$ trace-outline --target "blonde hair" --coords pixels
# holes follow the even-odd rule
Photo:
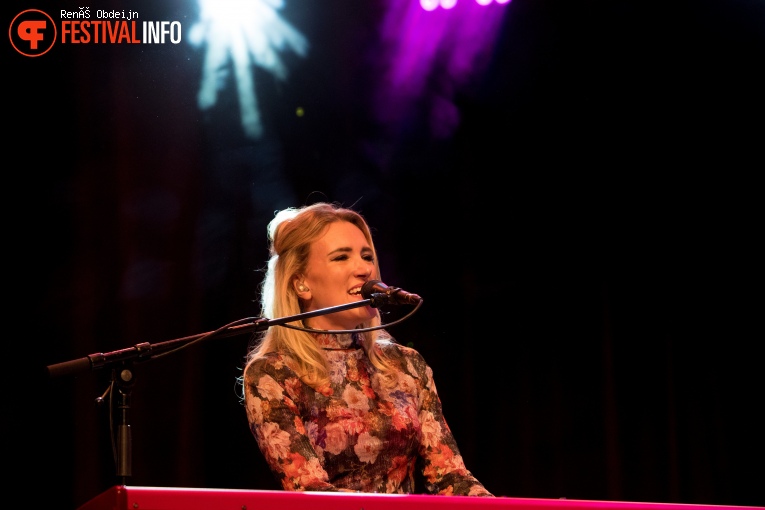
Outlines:
[[[351,209],[323,202],[312,205],[278,211],[268,225],[269,257],[260,294],[262,316],[269,319],[288,317],[302,312],[299,298],[292,285],[294,276],[305,273],[311,244],[325,233],[331,223],[345,221],[359,227],[373,251],[376,271],[379,279],[380,272],[376,252],[369,227],[362,215]],[[327,363],[322,351],[308,332],[273,325],[252,342],[246,358],[247,365],[271,353],[286,354],[290,366],[306,384],[316,388],[329,384]],[[393,340],[383,329],[360,333],[363,347],[373,365],[382,373],[384,380],[391,377],[392,367],[379,345]],[[362,324],[362,329],[381,325],[379,310],[372,319]]]

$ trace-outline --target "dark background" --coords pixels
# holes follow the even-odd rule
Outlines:
[[[369,60],[386,2],[337,0],[289,1],[283,14],[313,42],[307,59],[288,59],[291,75],[285,85],[256,70],[267,135],[256,143],[242,137],[231,92],[208,114],[195,106],[202,52],[189,46],[58,46],[40,58],[22,57],[6,43],[5,188],[6,315],[3,430],[6,489],[43,508],[74,509],[119,482],[112,456],[108,406],[94,403],[109,385],[110,369],[49,379],[46,366],[99,353],[199,334],[258,313],[257,290],[267,255],[265,227],[276,209],[327,199],[358,208],[374,228],[385,282],[424,296],[422,309],[390,332],[421,351],[433,368],[446,415],[469,469],[498,496],[763,506],[763,496],[762,227],[765,2],[753,0],[706,0],[648,3],[629,0],[514,0],[504,7],[502,30],[487,70],[454,92],[462,121],[451,137],[433,137],[417,103],[404,123],[383,128],[374,121],[368,92],[377,76]],[[177,353],[136,365],[128,415],[133,437],[131,486],[277,489],[251,435],[235,387],[249,338],[242,335],[197,344]],[[145,19],[181,19],[187,32],[197,12],[191,4],[170,0],[159,5],[107,2],[95,8],[133,8]],[[5,23],[27,8],[78,10],[76,5],[11,3]],[[293,115],[297,104],[306,108],[305,118]]]

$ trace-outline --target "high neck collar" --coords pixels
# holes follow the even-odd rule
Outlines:
[[[361,339],[359,334],[355,333],[350,334],[348,333],[339,334],[327,333],[311,333],[320,348],[327,350],[335,350],[356,349],[361,347]]]

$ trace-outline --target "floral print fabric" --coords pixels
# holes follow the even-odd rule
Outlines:
[[[386,387],[353,336],[323,334],[314,336],[324,350],[329,365],[330,385],[317,390],[303,383],[294,371],[289,368],[284,354],[272,353],[250,364],[244,376],[245,405],[250,428],[267,462],[285,490],[352,491],[390,493],[415,493],[415,472],[421,473],[425,490],[430,494],[492,496],[466,468],[443,414],[430,367],[416,350],[393,343],[382,347],[400,369],[394,387]]]

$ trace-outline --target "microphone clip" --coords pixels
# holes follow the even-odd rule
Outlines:
[[[368,298],[370,301],[370,305],[374,308],[379,308],[383,306],[387,305],[391,303],[391,298],[389,294],[376,292],[371,294]]]

